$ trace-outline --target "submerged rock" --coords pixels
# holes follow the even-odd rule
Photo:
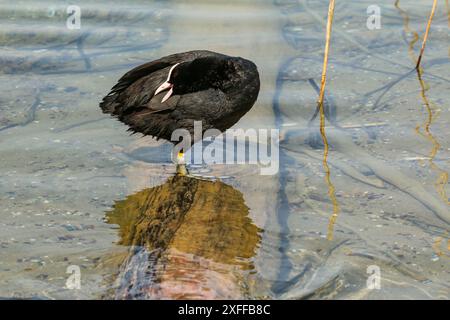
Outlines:
[[[245,281],[240,283],[253,268],[252,258],[255,254],[261,238],[260,234],[262,230],[257,227],[248,216],[249,210],[245,204],[242,194],[230,186],[218,181],[208,181],[179,176],[175,176],[162,185],[146,189],[117,202],[112,210],[106,214],[108,223],[119,225],[120,245],[130,246],[129,255],[122,263],[118,277],[118,288],[114,295],[118,299],[144,298],[245,298]]]

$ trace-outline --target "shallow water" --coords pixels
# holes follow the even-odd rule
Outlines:
[[[448,299],[450,294],[449,190],[450,121],[450,52],[448,7],[445,1],[439,1],[425,52],[422,78],[412,72],[431,7],[430,1],[387,1],[381,5],[381,30],[368,30],[366,9],[372,1],[337,2],[332,37],[326,98],[330,112],[325,131],[329,146],[329,177],[323,163],[323,145],[318,118],[308,130],[308,121],[315,111],[317,94],[311,83],[319,84],[328,1],[277,0],[273,1],[120,1],[79,2],[82,11],[81,30],[66,29],[66,2],[0,1],[0,91],[0,218],[0,296],[44,299],[151,298],[393,299]],[[138,135],[129,136],[124,125],[102,114],[97,104],[121,75],[136,65],[170,53],[203,48],[245,57],[257,62],[263,84],[257,104],[235,127],[244,128],[277,128],[281,130],[279,175],[261,176],[256,165],[213,166],[193,169],[198,174],[223,178],[219,181],[172,178],[175,168],[169,159],[170,146]],[[382,288],[371,291],[367,286],[368,266],[380,267]],[[67,289],[68,266],[79,266],[81,273],[81,288]]]

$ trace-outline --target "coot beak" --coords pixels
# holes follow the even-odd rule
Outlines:
[[[171,76],[173,71],[180,63],[177,63],[170,68],[166,82],[165,82],[156,89],[154,96],[165,90],[170,89],[168,93],[164,96],[161,102],[162,103],[169,99],[173,92],[173,84],[170,83]]]
[[[163,98],[161,101],[161,103],[163,103],[170,98],[173,92],[173,86],[171,86],[170,90],[168,92]]]
[[[172,84],[167,81],[165,82],[157,88],[154,94],[154,96],[158,95],[161,92],[172,88],[173,86]]]

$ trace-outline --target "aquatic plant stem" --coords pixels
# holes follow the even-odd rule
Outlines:
[[[417,69],[417,73],[419,82],[421,87],[421,95],[423,103],[426,108],[428,115],[427,119],[423,126],[424,128],[424,135],[420,131],[420,126],[416,126],[416,132],[421,135],[428,139],[432,144],[432,149],[429,155],[429,160],[430,168],[438,172],[439,176],[435,184],[438,193],[445,203],[449,204],[450,206],[450,202],[446,192],[446,186],[448,185],[449,177],[448,172],[442,169],[433,162],[441,146],[436,138],[431,132],[430,128],[432,123],[435,116],[433,111],[432,104],[426,95],[426,93],[429,88],[425,83],[422,78],[422,71],[419,69]]]
[[[332,184],[330,176],[330,171],[327,160],[329,150],[329,146],[325,131],[324,97],[326,84],[327,69],[331,35],[335,4],[335,0],[330,0],[329,4],[327,24],[326,27],[326,39],[322,72],[320,93],[319,91],[318,105],[320,116],[320,131],[324,145],[323,164],[326,182],[328,186],[328,193],[333,204],[333,213],[330,219],[328,227],[327,238],[332,241],[333,237],[333,229],[339,212],[339,208],[336,197],[334,185]]]
[[[437,0],[434,0],[429,19],[428,20],[428,21],[422,45],[419,56],[417,61],[416,68],[417,69],[419,69],[422,58],[425,48],[429,32],[433,17],[434,17],[436,7],[437,3]]]
[[[427,119],[423,125],[424,133],[420,132],[421,126],[417,126],[415,129],[416,133],[428,139],[432,144],[432,148],[428,157],[430,168],[438,172],[439,176],[435,184],[437,190],[440,196],[444,201],[444,203],[450,204],[445,189],[448,183],[449,178],[449,174],[433,162],[441,146],[440,145],[437,138],[432,134],[430,128],[435,118],[437,117],[439,108],[433,107],[432,102],[428,98],[426,93],[429,89],[429,87],[422,78],[423,68],[420,67],[415,69],[420,86],[422,100],[428,114]],[[417,32],[410,29],[409,24],[410,19],[407,12],[399,7],[400,0],[395,1],[396,8],[400,11],[404,19],[404,28],[405,34],[412,33],[414,37],[408,44],[408,51],[414,63],[417,63],[413,50],[415,45],[419,38],[419,36]],[[448,0],[445,1],[448,5]]]
[[[321,85],[318,102],[319,106],[320,107],[321,107],[323,112],[323,103],[326,83],[326,79],[328,60],[330,44],[332,25],[334,14],[335,1],[334,0],[330,0],[329,5],[328,13],[328,17],[326,29],[326,39],[324,55],[322,74],[321,81]]]

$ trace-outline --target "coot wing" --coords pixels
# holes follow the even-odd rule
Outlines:
[[[173,65],[189,57],[188,53],[180,53],[178,54],[174,54],[164,57],[160,59],[149,62],[136,67],[126,73],[119,79],[117,84],[113,86],[109,95],[123,90],[133,83],[137,80],[158,70],[160,70]]]
[[[146,135],[151,135],[157,138],[162,138],[170,141],[172,132],[177,129],[184,129],[189,131],[192,136],[194,133],[194,121],[202,121],[202,131],[214,128],[216,128],[222,131],[227,127],[235,123],[239,118],[233,119],[226,116],[227,120],[220,117],[232,113],[230,104],[226,96],[222,91],[215,89],[207,89],[209,90],[200,91],[179,96],[175,95],[168,99],[164,104],[169,104],[172,108],[164,110],[167,112],[156,112],[149,108],[142,108],[131,113],[126,114],[120,119],[130,127],[129,131],[136,132],[140,132]],[[233,123],[224,123],[231,119]]]
[[[160,84],[166,80],[169,68],[179,62],[190,61],[203,56],[217,55],[217,53],[204,50],[197,50],[169,55],[165,57],[138,66],[128,72],[122,76],[103,100],[100,104],[100,108],[106,113],[120,116],[120,114],[134,108],[141,108],[145,106],[153,96],[156,89]],[[160,111],[164,109],[171,108],[170,104],[164,107],[160,104],[159,108],[154,105],[156,111]],[[145,87],[139,87],[145,84]]]
[[[182,53],[178,53],[166,56],[161,58],[138,66],[124,74],[113,87],[108,95],[121,91],[126,88],[137,80],[158,70],[164,69],[164,68],[175,65],[177,63],[194,60],[199,57],[204,56],[215,55],[216,53],[210,51],[202,50],[198,50],[196,51],[191,51]]]
[[[141,77],[126,87],[120,93],[113,95],[114,102],[109,105],[113,106],[114,105],[112,113],[122,119],[124,115],[137,112],[144,111],[148,113],[158,112],[166,110],[173,109],[176,105],[177,100],[174,96],[163,103],[161,103],[162,99],[166,93],[164,92],[154,96],[156,90],[166,79],[171,66],[168,66],[162,69],[157,70],[147,75]]]

